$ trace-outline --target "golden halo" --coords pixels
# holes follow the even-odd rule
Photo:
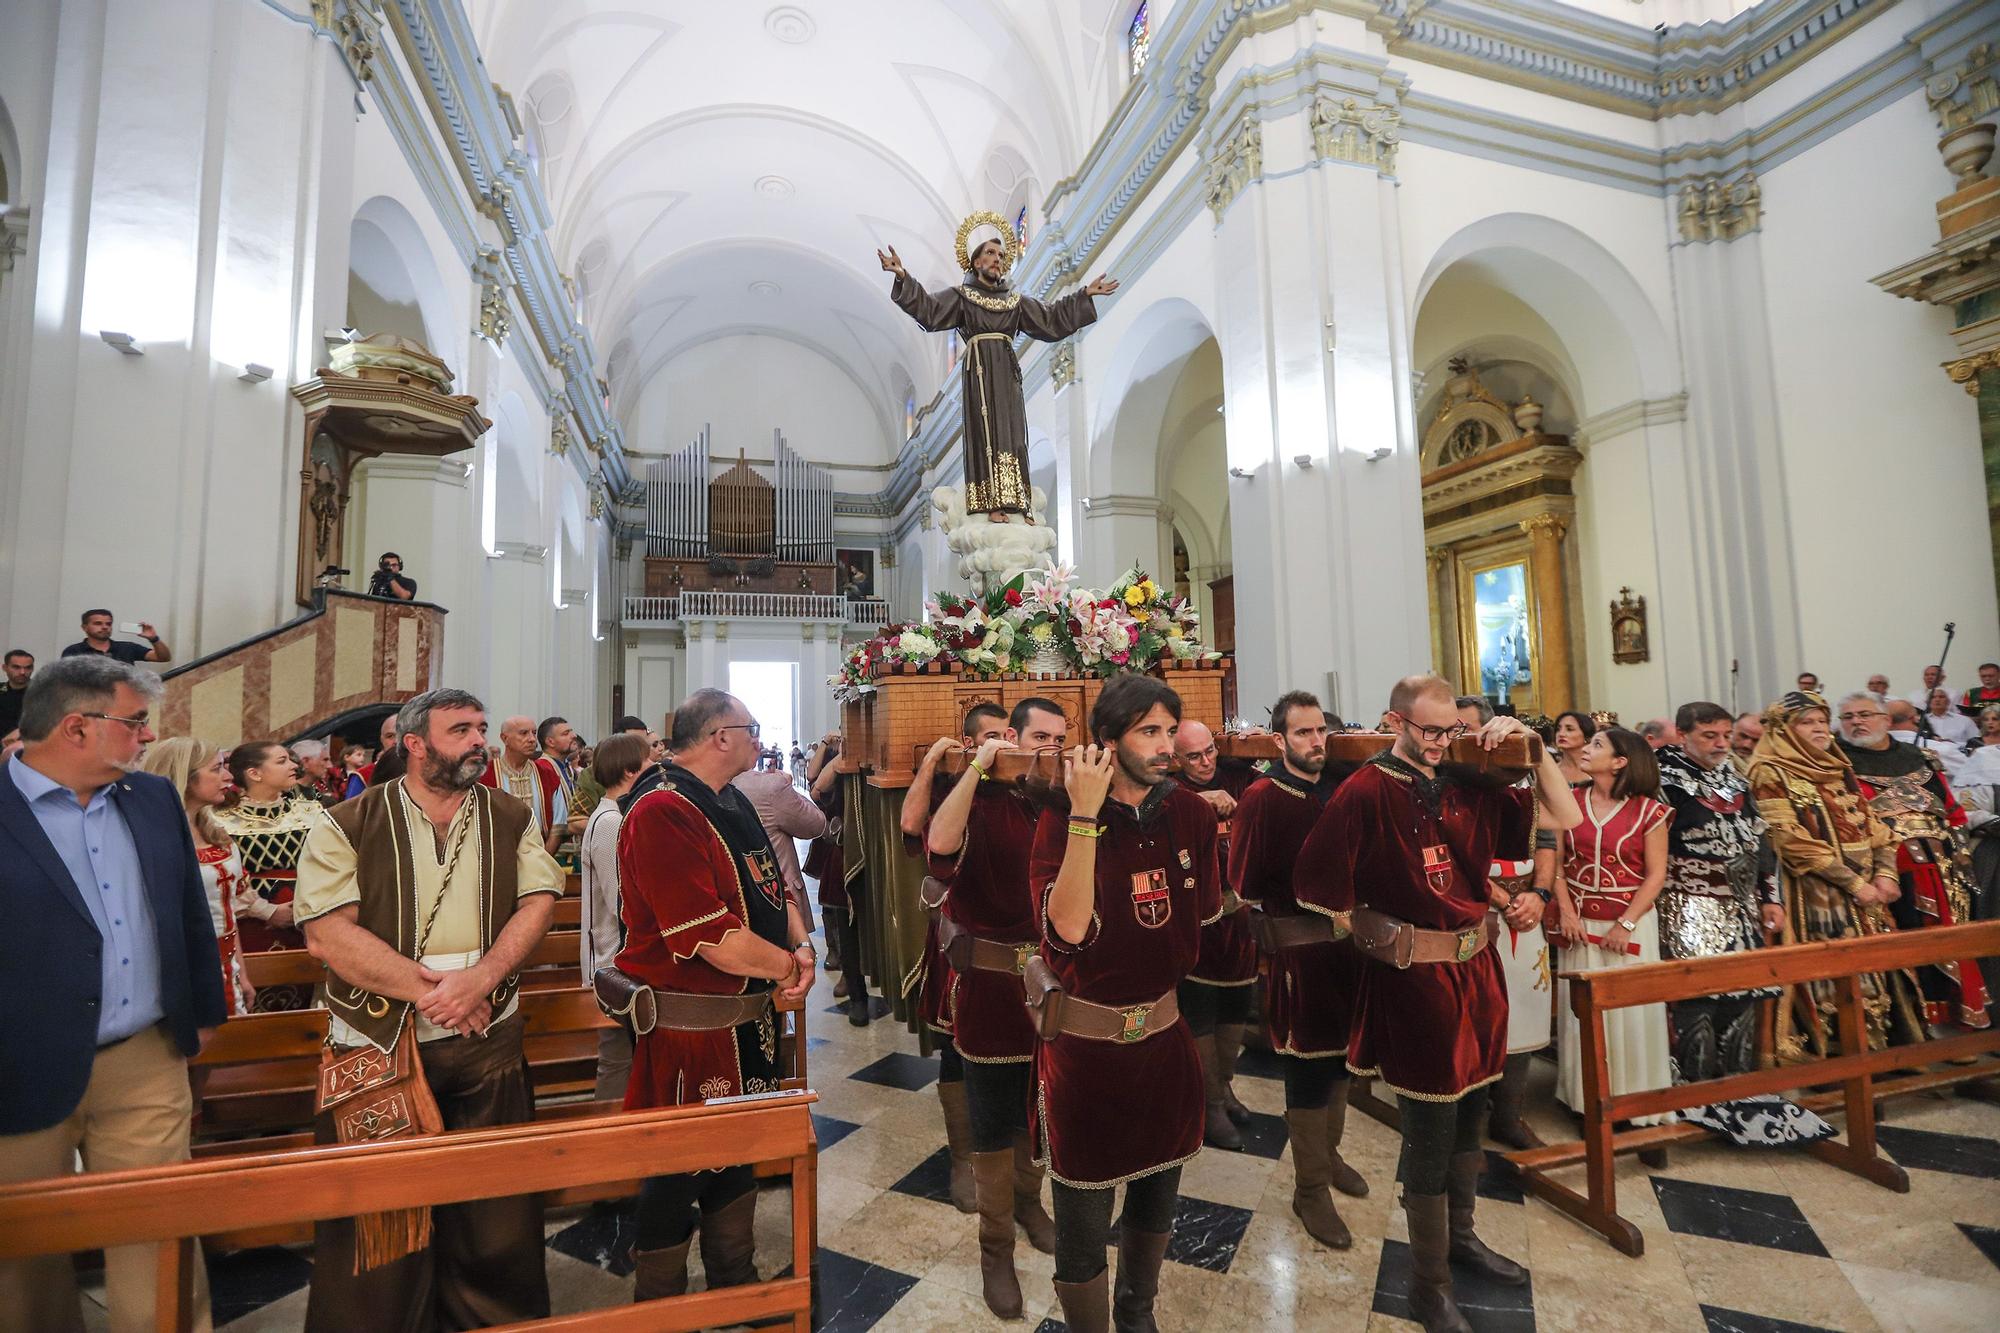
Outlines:
[[[961,272],[971,272],[972,268],[968,245],[971,234],[978,226],[989,225],[998,229],[1003,246],[1003,274],[1010,270],[1019,254],[1019,245],[1012,226],[1000,215],[991,211],[978,211],[969,216],[959,225],[955,242],[955,256]]]

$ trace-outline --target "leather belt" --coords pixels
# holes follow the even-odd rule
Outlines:
[[[765,1017],[771,1010],[772,992],[764,991],[735,995],[709,995],[664,991],[636,980],[613,966],[600,968],[593,978],[593,988],[603,1012],[628,1024],[640,1037],[658,1028],[673,1031],[710,1031],[731,1028]]]
[[[1149,1003],[1123,1007],[1100,1005],[1068,994],[1064,997],[1060,1017],[1060,1032],[1087,1039],[1134,1043],[1171,1028],[1179,1017],[1176,992],[1170,990],[1159,999]]]
[[[1352,939],[1357,949],[1371,959],[1401,969],[1415,964],[1462,963],[1469,961],[1492,943],[1498,934],[1498,917],[1490,912],[1477,924],[1455,932],[1421,928],[1362,906],[1352,912]]]
[[[976,937],[949,916],[940,914],[937,925],[939,948],[956,971],[981,970],[1019,977],[1023,973],[1027,960],[1038,953],[1039,942],[1008,943]]]
[[[1250,919],[1251,932],[1261,951],[1268,954],[1312,944],[1334,942],[1333,922],[1327,917],[1310,914],[1272,915],[1259,908],[1251,912]]]

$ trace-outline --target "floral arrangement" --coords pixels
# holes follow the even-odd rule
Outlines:
[[[981,598],[942,594],[927,604],[923,623],[894,624],[852,651],[829,682],[840,700],[871,690],[880,665],[921,665],[943,658],[979,678],[1026,671],[1062,671],[1107,676],[1124,671],[1146,671],[1162,661],[1215,660],[1221,654],[1204,651],[1198,638],[1199,620],[1189,600],[1166,591],[1135,566],[1103,591],[1078,586],[1068,566],[1054,566],[1019,576]]]

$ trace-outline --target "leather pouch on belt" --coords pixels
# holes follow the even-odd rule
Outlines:
[[[598,969],[593,977],[593,991],[601,1010],[637,1036],[647,1035],[657,1027],[657,997],[651,986],[638,980],[614,966],[606,966]]]
[[[1411,925],[1366,909],[1358,909],[1353,912],[1351,938],[1356,948],[1368,958],[1401,969],[1410,967],[1415,947],[1415,930]]]
[[[1023,971],[1023,982],[1026,1005],[1041,1040],[1052,1041],[1060,1034],[1064,993],[1061,983],[1045,959],[1038,955],[1028,958]]]
[[[973,959],[974,937],[949,917],[941,914],[938,918],[937,927],[940,950],[956,972],[963,973],[973,969]]]

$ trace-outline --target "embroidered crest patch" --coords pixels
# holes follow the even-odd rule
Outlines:
[[[774,906],[783,902],[784,893],[774,856],[768,848],[760,848],[743,854],[743,859],[752,882]]]
[[[1448,847],[1442,844],[1426,845],[1422,850],[1423,866],[1428,886],[1435,893],[1441,896],[1448,892],[1453,882],[1453,868]]]
[[[1166,924],[1171,915],[1171,902],[1165,870],[1155,869],[1131,874],[1133,912],[1135,917],[1144,927],[1157,928]]]

